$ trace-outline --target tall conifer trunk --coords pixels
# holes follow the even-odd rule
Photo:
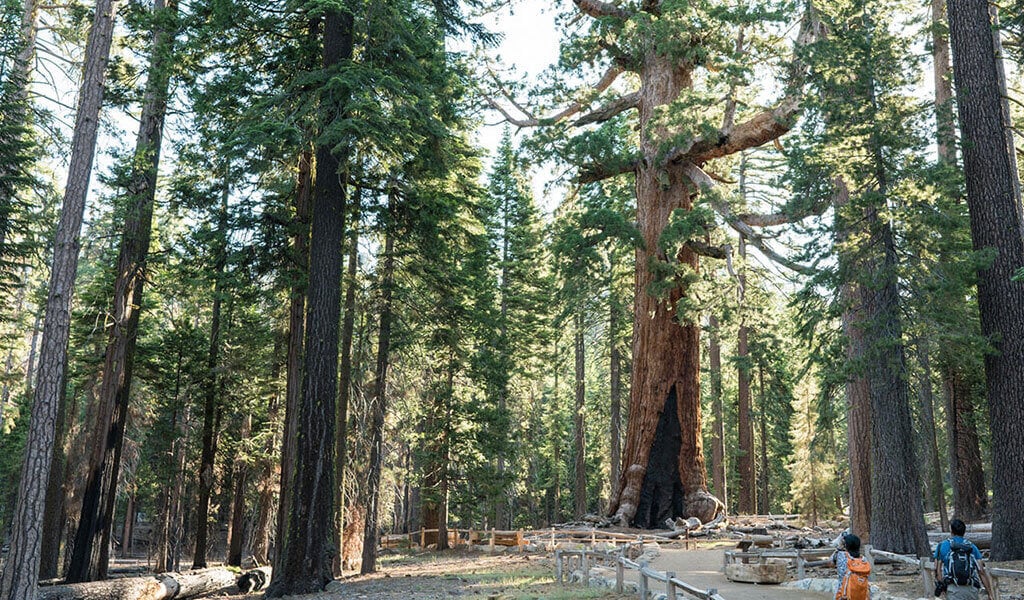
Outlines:
[[[282,434],[280,486],[275,538],[276,548],[273,567],[275,571],[281,568],[282,548],[287,538],[288,517],[290,511],[296,455],[299,408],[302,390],[303,352],[302,344],[304,337],[307,278],[309,267],[309,223],[310,199],[312,188],[312,152],[307,148],[300,153],[298,160],[298,171],[294,204],[295,220],[291,251],[294,267],[290,292],[287,340],[285,414]]]
[[[177,14],[177,0],[154,0],[153,13],[156,18],[145,94],[131,173],[127,186],[127,207],[116,270],[112,317],[99,396],[99,411],[90,446],[89,470],[70,568],[66,578],[70,582],[92,581],[106,578],[110,542],[124,434],[126,428],[145,276],[146,260],[150,244],[156,184],[171,68],[175,26],[167,27],[167,19]]]
[[[709,339],[709,370],[711,403],[713,419],[712,436],[712,475],[714,492],[724,503],[728,504],[728,495],[726,490],[724,439],[724,419],[722,397],[721,346],[719,340],[719,323],[717,317],[712,314],[708,316]]]
[[[577,518],[583,516],[587,511],[586,443],[584,411],[585,407],[585,374],[584,317],[582,306],[574,316],[574,388],[575,394],[574,425],[574,507]]]
[[[610,488],[615,489],[620,478],[622,452],[621,447],[621,429],[622,425],[621,410],[621,400],[622,384],[621,380],[622,360],[619,338],[619,334],[621,319],[621,308],[610,285],[609,300],[609,330],[610,394]]]
[[[332,557],[339,549],[333,548],[334,500],[334,460],[342,258],[342,245],[345,229],[346,193],[344,168],[349,156],[343,151],[336,155],[332,144],[318,143],[316,153],[316,173],[312,212],[307,320],[304,350],[303,389],[297,417],[298,430],[291,506],[287,514],[288,526],[281,559],[266,594],[270,597],[318,592],[333,578]],[[349,3],[342,7],[328,10],[324,19],[323,48],[323,68],[332,74],[353,57],[353,15]],[[330,124],[344,117],[348,93],[339,91],[321,105],[322,123]]]
[[[846,363],[847,373],[845,385],[847,425],[847,448],[850,473],[849,503],[850,529],[866,543],[870,541],[871,521],[871,459],[872,419],[869,381],[864,373],[864,363],[866,351],[865,328],[865,301],[862,288],[854,279],[852,274],[860,268],[853,253],[846,249],[839,252],[840,270],[846,274],[840,289],[840,297],[843,307],[842,322],[844,335],[846,339]],[[837,244],[842,247],[849,242],[849,238],[853,235],[852,224],[859,220],[858,214],[848,214],[849,192],[844,180],[837,176],[833,181],[836,191],[833,201],[836,211],[835,234]]]
[[[920,420],[927,459],[927,471],[928,491],[931,503],[940,515],[941,529],[946,532],[949,528],[949,521],[946,505],[942,472],[942,462],[938,451],[932,380],[933,373],[931,365],[929,350],[925,340],[919,339],[917,347],[917,357],[921,370],[918,382],[920,406]]]
[[[739,455],[737,461],[740,488],[739,495],[739,513],[744,514],[753,514],[757,512],[756,499],[755,458],[751,400],[751,376],[749,350],[749,328],[745,322],[745,317],[741,316],[741,320],[737,336],[737,353],[736,357],[738,390],[737,402]],[[737,278],[739,290],[738,304],[742,315],[744,306],[746,281],[745,272],[745,265],[741,265]],[[739,253],[742,261],[746,261],[746,245],[741,237],[739,243]]]
[[[975,419],[975,412],[971,395],[970,386],[964,378],[963,370],[954,366],[947,374],[948,378],[943,382],[946,399],[946,416],[949,441],[949,453],[952,469],[954,513],[956,517],[967,522],[979,520],[988,512],[988,499]]]
[[[380,511],[380,485],[383,466],[383,437],[387,405],[387,377],[390,359],[391,332],[395,261],[394,250],[394,234],[389,231],[386,235],[381,276],[381,308],[375,376],[371,429],[370,433],[371,439],[367,488],[368,501],[365,524],[361,570],[363,574],[375,572],[376,567]]]
[[[920,475],[913,443],[913,426],[910,410],[897,275],[897,255],[892,224],[880,214],[886,204],[867,206],[865,220],[872,255],[866,260],[865,271],[871,284],[864,287],[867,323],[871,341],[866,355],[872,407],[872,451],[871,542],[876,548],[899,553],[915,553],[919,556],[927,556],[929,549],[920,494]],[[874,165],[874,188],[883,201],[891,194],[888,173],[878,132],[873,129],[868,141]],[[873,115],[877,115],[879,102],[873,73],[868,66],[868,97]],[[866,56],[869,66],[872,57]]]
[[[239,454],[234,461],[233,478],[233,492],[231,514],[229,525],[227,565],[241,567],[244,536],[245,498],[248,473],[248,466],[243,455]],[[251,431],[252,414],[248,414],[243,418],[239,439],[243,441],[249,438]]]
[[[346,474],[348,449],[348,428],[349,410],[352,387],[352,348],[354,336],[355,314],[356,305],[355,292],[358,284],[357,277],[361,192],[360,188],[356,188],[351,219],[347,264],[344,315],[342,323],[338,415],[336,424],[338,441],[336,448],[336,477],[338,482],[336,498],[336,525],[339,548],[345,548],[345,517],[348,513],[347,503],[348,483]],[[336,576],[341,576],[343,567],[341,552],[335,560],[334,569]],[[361,531],[354,534],[361,535]]]
[[[1024,558],[1024,531],[1019,522],[1019,504],[1024,492],[1024,429],[1019,425],[1024,419],[1024,409],[1020,400],[1024,397],[1024,281],[1013,281],[1013,275],[1024,263],[1024,237],[1021,226],[1021,199],[1017,191],[1017,175],[1005,146],[992,141],[1006,139],[997,61],[993,45],[988,3],[981,0],[948,0],[947,6],[960,127],[963,138],[964,166],[973,245],[976,250],[994,251],[994,261],[978,270],[978,300],[982,332],[994,346],[994,352],[985,352],[986,389],[988,400],[993,452],[993,520],[992,559],[998,561]]]
[[[10,552],[5,561],[0,582],[0,597],[10,600],[30,600],[35,597],[38,578],[41,529],[46,491],[49,481],[60,395],[63,388],[70,322],[70,309],[80,246],[79,239],[93,159],[117,2],[113,0],[97,0],[93,23],[88,37],[64,200],[56,233],[40,352],[38,382],[34,395],[30,423],[11,532]]]
[[[192,569],[206,568],[207,563],[210,498],[215,484],[215,463],[220,407],[221,378],[217,373],[220,362],[223,283],[227,257],[227,227],[228,195],[227,172],[218,216],[216,245],[214,249],[214,285],[211,314],[210,339],[207,355],[203,410],[202,445],[200,460],[197,507],[196,512],[196,533]]]

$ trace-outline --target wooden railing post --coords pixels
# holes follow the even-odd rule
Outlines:
[[[622,594],[624,590],[624,557],[620,556],[616,561],[616,593]]]
[[[495,528],[492,527],[490,540],[489,547],[489,552],[493,554],[495,550],[495,543],[496,537]]]
[[[799,581],[805,578],[805,560],[803,556],[802,550],[798,550],[796,562],[797,562],[797,577]]]
[[[582,552],[581,562],[582,576],[582,581],[585,586],[589,586],[590,557],[589,557],[587,549],[584,548]]]
[[[676,588],[672,580],[676,574],[673,572],[666,572],[666,596],[667,600],[677,600]]]
[[[556,573],[556,577],[558,584],[563,584],[563,579],[564,577],[563,572],[562,557],[561,550],[555,550]]]
[[[641,561],[639,570],[640,578],[640,585],[639,592],[641,600],[647,600],[648,594],[648,578],[645,570],[648,564],[646,561]]]
[[[923,557],[919,557],[920,569],[920,574],[922,579],[923,595],[926,598],[932,598],[934,593],[934,576],[930,574],[930,559]]]

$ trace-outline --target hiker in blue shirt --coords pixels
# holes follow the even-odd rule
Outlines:
[[[980,551],[974,544],[964,538],[966,526],[962,520],[955,519],[949,524],[952,536],[938,544],[935,555],[936,563],[935,574],[936,578],[937,596],[945,588],[946,600],[977,600],[979,596],[978,591],[983,582],[987,593],[992,589],[992,582],[985,568]]]

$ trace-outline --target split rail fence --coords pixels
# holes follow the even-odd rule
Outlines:
[[[582,571],[585,584],[589,585],[589,572],[592,564],[602,564],[615,567],[615,591],[621,595],[625,590],[625,573],[627,569],[637,571],[639,578],[638,594],[641,599],[646,600],[653,590],[651,586],[651,580],[663,583],[667,600],[677,600],[680,592],[699,600],[724,600],[715,589],[701,589],[677,578],[675,572],[663,572],[648,568],[646,561],[635,562],[618,553],[603,552],[590,550],[560,550],[555,551],[556,575],[559,584],[566,584],[566,574],[578,569]]]
[[[918,557],[903,555],[872,549],[867,554],[873,562],[879,558],[897,562],[917,567],[920,571],[922,581],[923,597],[932,598],[934,593],[935,571],[934,561],[928,557]],[[991,577],[993,590],[988,591],[990,600],[1000,600],[999,580],[1002,578],[1018,580],[1024,580],[1024,571],[999,568],[987,567],[987,571]]]

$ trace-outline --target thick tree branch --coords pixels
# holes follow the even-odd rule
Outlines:
[[[594,18],[607,17],[616,17],[624,20],[631,17],[632,13],[611,3],[598,0],[573,0],[579,10],[585,14]]]
[[[592,183],[620,175],[633,172],[638,168],[641,159],[638,158],[630,161],[612,164],[610,165],[593,163],[584,165],[580,168],[577,182],[581,184]]]
[[[508,122],[519,127],[531,127],[554,124],[564,120],[577,114],[585,107],[584,101],[575,101],[558,113],[552,116],[539,118],[534,116],[517,103],[512,96],[500,82],[495,74],[491,72],[492,76],[495,80],[502,95],[519,111],[528,117],[524,118],[516,118],[493,98],[485,95],[486,102],[493,108],[503,115]],[[593,89],[594,97],[607,90],[624,70],[621,66],[615,65],[608,69]],[[625,106],[619,112],[631,107]]]
[[[593,123],[606,121],[623,112],[638,107],[640,95],[637,91],[612,101],[605,105],[578,118],[575,123],[576,126],[581,126]]]
[[[729,245],[721,246],[715,246],[703,241],[697,240],[691,240],[685,243],[689,248],[699,255],[724,260],[730,258]]]
[[[665,159],[666,163],[688,161],[699,165],[709,160],[732,154],[773,141],[790,130],[795,123],[800,111],[800,102],[807,67],[798,56],[794,56],[790,66],[786,94],[776,107],[762,111],[734,128],[723,128],[713,135],[694,139],[689,144],[670,150]],[[826,30],[813,7],[809,7],[801,21],[801,28],[795,43],[796,48],[810,44],[825,36]]]
[[[711,207],[722,216],[725,222],[772,261],[796,272],[806,275],[813,275],[817,271],[812,267],[800,264],[785,257],[774,251],[752,227],[735,216],[727,204],[719,200],[715,200],[713,195],[706,194]],[[688,163],[684,168],[687,175],[696,186],[709,189],[714,186],[714,181],[701,169],[692,163]]]

